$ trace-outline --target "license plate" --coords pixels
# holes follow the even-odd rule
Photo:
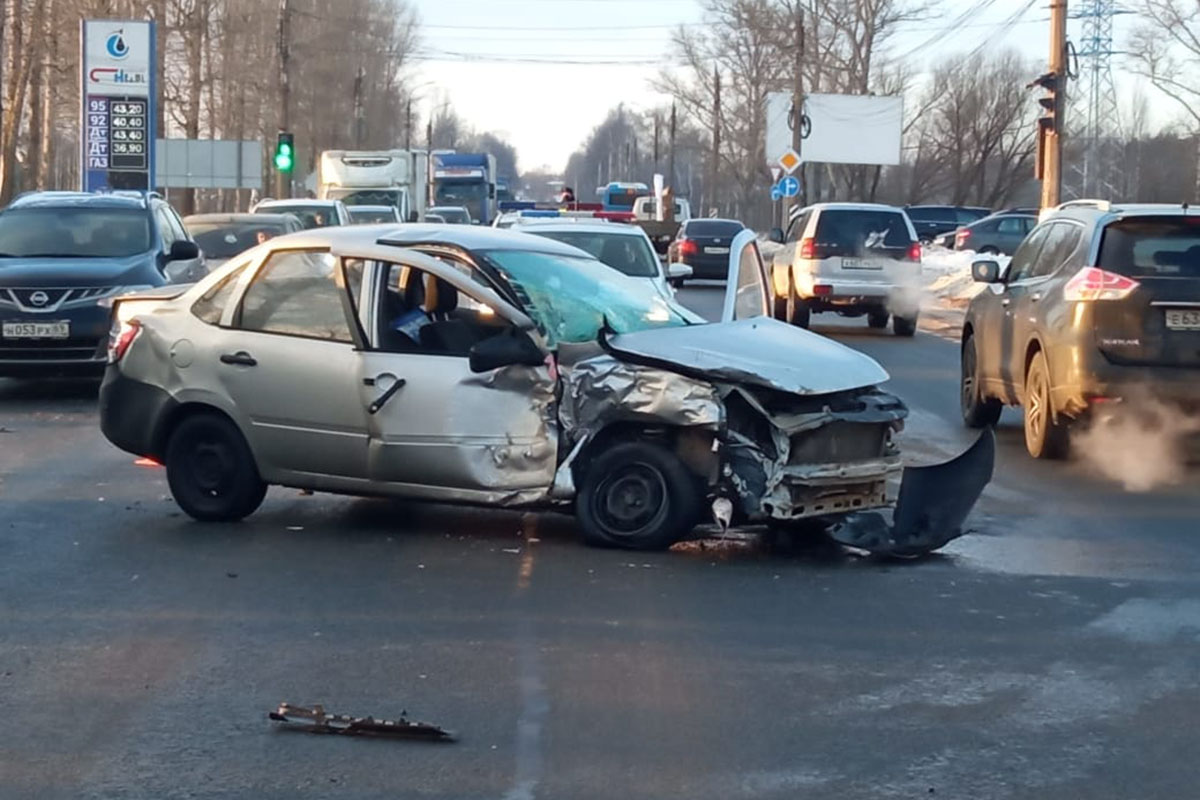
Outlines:
[[[67,339],[70,335],[70,325],[68,321],[56,321],[52,322],[2,322],[2,337],[6,339]]]
[[[842,268],[847,269],[876,270],[881,270],[883,266],[882,262],[872,260],[852,258],[842,258]]]
[[[707,254],[717,255],[728,254],[731,250],[727,247],[705,247],[703,251]]]
[[[1165,314],[1166,328],[1174,330],[1200,330],[1200,310],[1182,309],[1166,309]]]

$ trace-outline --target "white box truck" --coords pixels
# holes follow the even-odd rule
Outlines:
[[[337,199],[348,205],[391,205],[397,207],[403,220],[420,219],[424,214],[427,200],[429,166],[427,152],[414,150],[358,151],[331,150],[321,152],[318,167],[318,197],[324,199]]]

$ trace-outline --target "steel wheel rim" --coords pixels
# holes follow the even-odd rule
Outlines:
[[[202,439],[196,441],[189,453],[187,461],[190,480],[205,497],[219,498],[228,491],[232,483],[233,452],[227,443],[218,439]]]
[[[666,513],[668,492],[667,484],[660,472],[647,464],[639,462],[627,466],[606,477],[599,486],[593,500],[593,510],[597,518],[605,528],[619,535],[631,535],[643,530],[657,522]]]

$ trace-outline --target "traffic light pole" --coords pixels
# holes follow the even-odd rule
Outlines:
[[[1066,28],[1068,0],[1051,0],[1050,9],[1051,32],[1049,58],[1049,74],[1054,76],[1054,94],[1053,123],[1038,134],[1044,137],[1041,146],[1043,155],[1041,208],[1055,207],[1061,202],[1062,170],[1063,115],[1065,107],[1066,69]]]
[[[283,133],[291,130],[289,114],[290,110],[290,77],[289,73],[290,61],[290,0],[280,0],[278,26],[277,49],[279,61],[278,85],[279,101],[279,131]],[[276,190],[275,194],[277,198],[289,198],[291,194],[291,179],[290,170],[286,175],[282,170],[276,169]]]

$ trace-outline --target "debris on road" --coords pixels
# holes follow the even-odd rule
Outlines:
[[[456,741],[456,735],[436,725],[407,719],[406,712],[402,711],[399,720],[379,719],[326,713],[322,705],[316,705],[311,708],[291,705],[285,702],[280,704],[277,710],[269,713],[267,718],[281,724],[280,729],[325,734],[357,735],[420,739],[424,740],[450,742]]]

